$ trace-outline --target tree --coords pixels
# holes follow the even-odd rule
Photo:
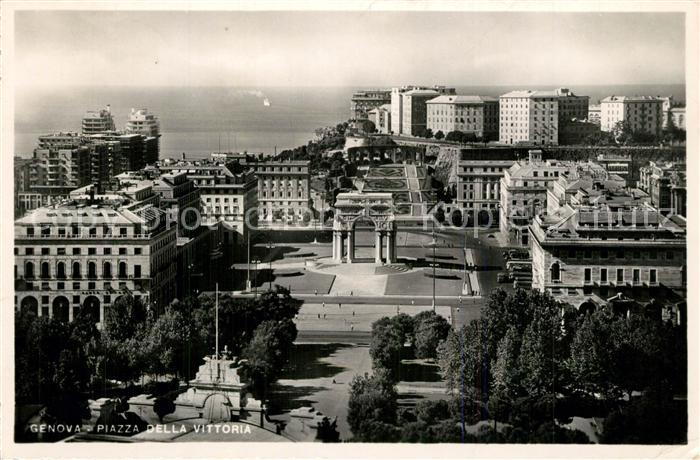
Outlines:
[[[612,377],[614,370],[611,366],[613,365],[613,352],[614,348],[611,323],[615,320],[608,309],[600,309],[593,313],[585,315],[579,323],[571,345],[571,354],[567,362],[567,366],[572,376],[572,384],[578,389],[591,394],[600,393],[612,398],[619,397],[619,394],[612,394],[615,388]]]
[[[148,322],[153,320],[153,312],[149,313],[142,303],[130,295],[125,295],[118,298],[109,309],[105,309],[105,318],[102,336],[105,353],[105,360],[102,370],[109,374],[104,376],[124,381],[130,381],[140,377],[144,366],[143,360],[144,356],[143,341],[148,331]]]
[[[452,224],[456,227],[462,227],[464,223],[463,219],[463,215],[461,211],[462,210],[456,209],[451,212],[451,220]]]
[[[353,433],[358,440],[363,441],[375,440],[386,442],[390,439],[377,439],[379,434],[390,438],[397,435],[383,424],[392,426],[396,423],[397,411],[397,394],[394,384],[393,379],[385,369],[375,369],[373,375],[355,376],[350,383],[347,421]]]
[[[437,348],[440,343],[446,339],[450,330],[450,326],[445,318],[431,311],[432,315],[423,319],[419,322],[415,322],[414,343],[416,357],[420,359],[435,359],[437,356]]]
[[[402,351],[405,341],[405,337],[396,323],[385,317],[373,323],[372,327],[370,347],[370,354],[375,371],[379,369],[383,369],[387,370],[392,378],[396,379],[398,375],[398,369],[400,365]]]
[[[474,401],[479,402],[486,399],[488,392],[489,359],[486,353],[486,344],[483,339],[484,334],[483,322],[479,320],[474,320],[458,330],[451,330],[446,339],[438,347],[437,355],[441,373],[445,381],[448,393],[457,393],[461,401]]]
[[[434,139],[440,140],[444,138],[445,137],[444,133],[440,130],[436,132],[434,136],[436,138]]]
[[[163,418],[167,415],[175,412],[176,407],[173,401],[167,397],[161,396],[156,398],[154,402],[153,409],[154,413],[158,416],[160,423],[163,423]]]
[[[284,319],[279,321],[267,320],[263,322],[256,328],[252,339],[243,352],[243,357],[246,361],[244,365],[245,372],[252,380],[254,393],[262,398],[266,395],[270,384],[274,382],[281,371],[288,361],[290,351],[297,334],[296,326],[291,319]]]
[[[665,389],[646,391],[642,396],[633,398],[619,410],[613,410],[604,420],[601,442],[607,444],[683,444],[687,442],[687,406],[685,402],[674,401]]]
[[[444,210],[442,207],[438,207],[435,212],[435,218],[440,224],[444,223],[446,219]]]
[[[432,129],[428,128],[429,129],[426,129],[424,133],[424,137],[428,138],[429,139],[433,137],[433,134]]]
[[[518,362],[520,347],[520,337],[515,327],[511,327],[499,343],[498,346],[494,364],[492,368],[494,393],[499,401],[508,401],[522,395],[521,376]],[[498,403],[494,408],[498,411]]]

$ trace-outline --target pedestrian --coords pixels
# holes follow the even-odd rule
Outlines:
[[[325,308],[325,300],[322,304],[322,308],[326,309]]]
[[[355,330],[354,329],[354,325],[351,325],[351,331]]]
[[[355,312],[353,309],[352,316],[355,316]]]
[[[339,306],[339,309],[341,309],[341,304],[339,301],[339,305],[338,303]]]
[[[318,290],[315,290],[315,294],[317,297],[318,293]]]
[[[318,319],[320,319],[320,313],[316,316],[318,316]]]
[[[326,319],[326,315],[324,312],[323,319]]]

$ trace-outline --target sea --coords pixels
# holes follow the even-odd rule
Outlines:
[[[100,109],[109,104],[118,129],[123,129],[131,109],[144,107],[158,116],[161,125],[160,158],[204,158],[215,152],[249,152],[271,154],[306,144],[315,137],[314,130],[320,127],[335,125],[350,118],[350,100],[354,91],[370,88],[350,87],[189,87],[91,86],[54,88],[34,87],[18,87],[15,94],[15,156],[30,158],[39,135],[57,131],[80,131],[81,121],[84,111]],[[610,95],[672,95],[677,102],[685,102],[685,84],[669,85],[592,85],[567,87],[577,94],[590,96],[591,104],[597,104],[599,100]],[[457,86],[457,94],[494,96],[525,87],[521,86]],[[526,89],[551,90],[556,86],[527,86]]]

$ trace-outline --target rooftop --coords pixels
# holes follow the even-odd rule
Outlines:
[[[559,95],[556,91],[544,91],[522,90],[516,90],[504,94],[499,97],[502,98],[530,98],[549,97],[547,98],[556,97]]]
[[[463,104],[482,104],[486,102],[497,102],[499,99],[487,96],[469,95],[442,95],[428,101],[428,104],[444,103]]]
[[[617,96],[613,95],[605,98],[601,100],[601,104],[603,103],[620,102],[653,102],[655,101],[661,103],[662,101],[661,99],[655,96],[644,95],[626,96]]]

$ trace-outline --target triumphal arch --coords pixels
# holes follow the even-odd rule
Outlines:
[[[361,221],[369,221],[373,223],[375,228],[375,263],[396,263],[396,228],[393,199],[391,193],[373,193],[349,192],[337,194],[333,230],[333,261],[339,263],[353,263],[355,256],[355,225]]]

